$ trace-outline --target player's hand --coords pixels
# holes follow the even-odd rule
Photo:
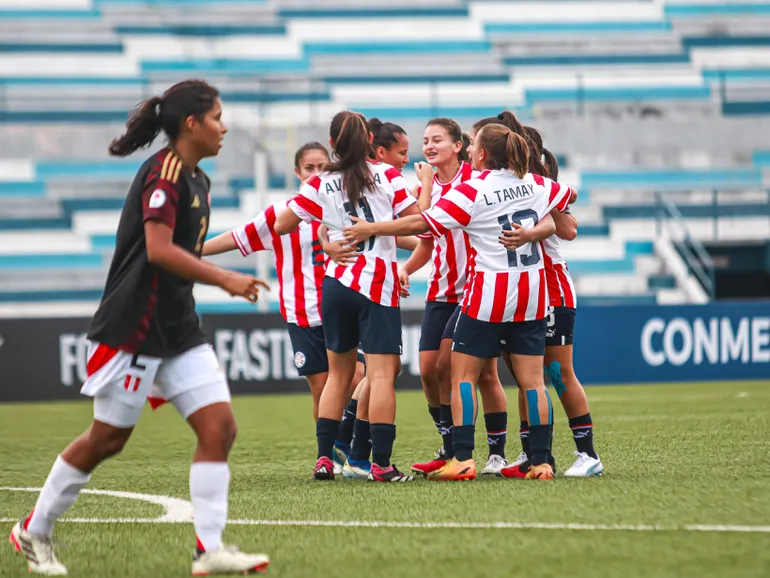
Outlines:
[[[529,231],[517,223],[512,223],[513,230],[503,230],[502,234],[499,238],[500,243],[508,250],[514,250],[523,245],[531,242]]]
[[[345,228],[344,231],[345,236],[349,244],[354,245],[362,242],[375,235],[372,229],[371,223],[357,217],[351,216],[350,218],[354,225]]]
[[[419,162],[414,164],[414,168],[418,178],[421,182],[428,180],[432,180],[434,177],[434,172],[433,167],[429,164],[425,162]]]
[[[260,287],[268,291],[271,289],[267,283],[252,276],[231,271],[229,271],[220,287],[234,297],[242,297],[254,304],[258,301]]]
[[[410,293],[409,275],[404,267],[398,269],[398,274],[401,288],[400,295],[403,298],[409,297]]]
[[[352,264],[357,260],[357,255],[355,246],[350,244],[347,240],[343,241],[322,243],[322,249],[334,262],[340,265],[347,265]]]
[[[412,196],[419,199],[419,197],[421,190],[421,186],[422,185],[418,184],[412,187],[411,192]]]

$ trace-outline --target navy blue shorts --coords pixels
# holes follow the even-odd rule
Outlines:
[[[289,322],[288,331],[294,353],[294,362],[300,376],[305,376],[328,372],[328,360],[325,341],[325,334],[322,326],[309,327],[305,328]],[[358,362],[365,364],[364,352],[358,350]]]
[[[574,329],[576,309],[562,306],[549,307],[546,343],[547,346],[555,346],[572,345],[574,338]]]
[[[495,358],[499,356],[501,351],[509,354],[530,355],[544,356],[547,325],[546,318],[536,321],[495,323],[476,320],[461,312],[454,335],[452,350],[481,358]]]
[[[421,333],[419,345],[419,351],[438,351],[447,324],[457,308],[457,304],[451,303],[428,301],[426,303],[425,310],[421,327]]]
[[[454,334],[457,324],[460,315],[463,307],[459,304],[455,306],[455,309],[448,321],[443,331],[441,339],[453,339]]]
[[[337,280],[327,276],[323,282],[322,309],[323,326],[326,339],[326,348],[337,353],[344,353],[359,346],[364,352],[370,354],[390,354],[401,355],[402,349],[401,316],[399,307],[387,307],[373,302],[363,295],[345,286]]]

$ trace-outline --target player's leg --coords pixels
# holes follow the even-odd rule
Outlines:
[[[573,332],[575,309],[557,307],[554,312],[555,318],[554,335],[549,337],[545,359],[545,370],[558,395],[569,421],[576,447],[577,460],[564,474],[567,477],[589,477],[603,474],[603,465],[593,446],[593,423],[586,394],[574,371],[573,360]]]
[[[51,540],[54,523],[68,511],[90,479],[91,473],[101,462],[119,453],[127,442],[139,418],[160,361],[155,359],[139,357],[94,343],[88,354],[89,376],[82,390],[84,394],[94,396],[94,420],[88,429],[68,446],[57,458],[47,478],[33,511],[12,528],[10,540],[27,558],[30,572],[49,575],[66,575],[66,568],[57,561]]]
[[[315,422],[318,418],[318,404],[327,378],[328,366],[323,328],[319,326],[311,327],[300,327],[296,324],[290,322],[287,327],[294,354],[294,362],[299,375],[306,378],[311,392],[313,403],[313,416]]]
[[[349,399],[345,407],[335,441],[333,449],[333,458],[335,470],[335,475],[342,473],[343,467],[351,451],[352,442],[362,381],[365,375],[365,360],[363,352],[359,350],[357,354],[357,360],[355,373],[350,383],[349,390]]]
[[[429,480],[461,480],[476,479],[476,467],[473,459],[475,424],[478,408],[476,391],[481,373],[488,360],[496,358],[499,353],[499,338],[497,324],[479,321],[460,313],[454,333],[451,361],[451,401],[453,424],[452,434],[453,442],[452,449],[454,455],[444,467],[427,475]]]
[[[345,478],[354,479],[366,479],[371,469],[370,455],[371,451],[371,442],[369,412],[370,389],[368,377],[364,376],[360,382],[354,394],[357,398],[356,414],[353,426],[353,435],[350,453],[344,465],[342,473]]]
[[[506,336],[504,350],[510,354],[513,370],[520,388],[524,391],[527,408],[527,419],[529,426],[530,465],[525,477],[533,479],[552,479],[554,474],[551,463],[551,445],[553,426],[553,414],[551,400],[545,385],[542,369],[537,365],[542,362],[545,350],[546,319],[536,321],[520,322],[506,324]],[[519,471],[519,467],[510,467],[501,469],[501,474],[505,477],[518,477],[512,470]]]
[[[196,544],[192,567],[193,575],[210,575],[263,570],[269,563],[268,557],[262,554],[246,554],[231,546],[223,546],[222,537],[227,520],[229,488],[231,475],[228,463],[228,457],[236,436],[237,428],[231,405],[229,386],[212,347],[204,344],[162,362],[156,378],[156,385],[193,429],[197,439],[189,480]]]
[[[507,438],[507,397],[499,378],[497,367],[497,358],[486,360],[479,377],[479,389],[482,401],[489,453],[487,464],[482,471],[481,475],[496,475],[504,467],[508,465],[505,456],[505,449]]]
[[[518,398],[518,406],[520,422],[519,431],[519,437],[522,449],[518,457],[511,463],[509,467],[517,466],[528,461],[529,441],[529,427],[527,419],[526,406],[526,401],[524,391],[518,385],[517,380]],[[511,376],[516,379],[511,360],[510,355],[503,353],[501,357],[505,364]]]
[[[452,339],[460,312],[460,306],[456,306],[451,316],[444,326],[441,336],[438,353],[436,361],[437,375],[439,383],[439,419],[438,430],[442,437],[442,446],[435,454],[433,459],[427,462],[412,464],[412,472],[422,475],[426,475],[443,467],[449,459],[453,458],[452,447],[452,414],[450,401],[451,389],[451,355]]]
[[[359,320],[361,347],[366,356],[366,366],[369,385],[369,401],[370,435],[372,446],[372,463],[368,480],[376,482],[408,482],[414,480],[413,476],[402,474],[391,461],[392,452],[396,436],[395,415],[396,410],[395,379],[401,368],[400,356],[402,348],[401,314],[399,307],[387,307],[373,302],[358,294],[360,303]]]

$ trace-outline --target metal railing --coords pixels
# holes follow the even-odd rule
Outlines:
[[[658,191],[656,195],[655,214],[657,236],[667,233],[677,251],[684,261],[689,271],[697,280],[703,288],[710,300],[714,300],[716,287],[714,262],[702,243],[691,235],[680,210],[674,203],[664,198],[663,193]]]

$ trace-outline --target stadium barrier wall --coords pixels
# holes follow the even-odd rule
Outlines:
[[[575,332],[575,364],[577,373],[584,384],[659,383],[684,381],[770,379],[770,301],[685,306],[583,307],[578,310]],[[79,388],[86,375],[87,344],[85,337],[90,321],[86,318],[0,319],[0,402],[71,399],[79,398]],[[291,346],[285,324],[278,314],[212,315],[203,317],[203,327],[221,362],[235,394],[307,392],[305,381],[297,375]],[[423,311],[403,311],[403,372],[397,383],[398,388],[420,388],[418,345]],[[505,384],[511,381],[501,366],[501,378]]]

